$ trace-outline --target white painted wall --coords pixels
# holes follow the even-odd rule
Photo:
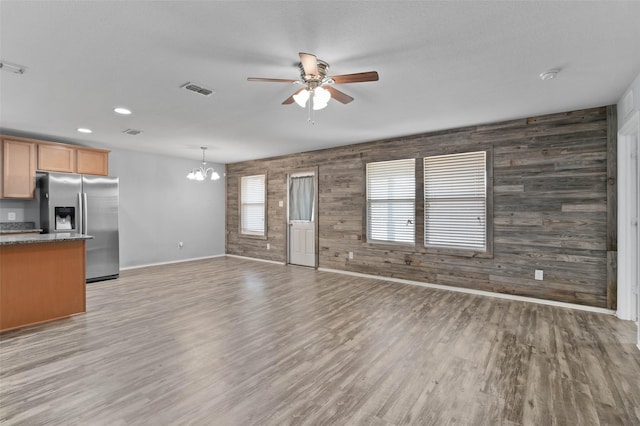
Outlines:
[[[112,150],[110,154],[110,175],[120,177],[119,235],[120,239],[120,269],[160,263],[166,263],[221,255],[225,254],[225,198],[224,165],[208,162],[222,176],[220,180],[196,182],[186,179],[186,175],[192,168],[200,166],[200,160],[189,160],[153,154],[122,150]],[[40,227],[40,214],[37,200],[0,200],[0,222],[7,222],[9,212],[16,212],[16,222],[32,221]],[[48,139],[40,135],[18,135],[33,138]],[[181,240],[184,244],[183,249],[177,246]]]
[[[37,201],[33,200],[26,201],[22,200],[1,199],[0,202],[0,222],[33,222],[37,225],[39,224],[39,209]],[[10,212],[14,212],[16,217],[14,221],[10,221],[8,216]]]
[[[124,150],[112,150],[110,157],[110,175],[120,177],[120,206],[119,210],[120,242],[120,268],[124,268],[221,255],[225,254],[225,200],[224,165],[209,163],[222,177],[216,181],[191,181],[186,178],[187,171],[200,166],[199,161]],[[185,244],[183,248],[177,247],[180,240]]]
[[[640,73],[639,73],[625,92],[617,104],[618,124],[618,130],[620,130],[631,117],[634,111],[640,111]]]
[[[637,267],[640,263],[640,227],[638,223],[638,216],[640,212],[640,185],[638,181],[640,174],[640,107],[640,74],[638,74],[628,89],[623,95],[617,105],[618,115],[618,264],[618,317],[622,319],[636,320],[640,319],[640,271]],[[640,349],[640,326],[638,332],[638,346]]]

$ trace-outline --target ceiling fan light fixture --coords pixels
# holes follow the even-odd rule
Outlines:
[[[331,98],[331,93],[327,90],[321,87],[317,87],[314,89],[313,100],[313,110],[319,110],[324,108],[327,106],[328,102]]]
[[[248,77],[247,81],[288,83],[303,84],[303,88],[298,90],[283,101],[281,105],[288,105],[296,103],[303,108],[308,108],[308,121],[313,123],[311,111],[324,109],[331,98],[344,105],[352,102],[354,98],[333,87],[334,84],[343,84],[378,81],[379,77],[377,71],[372,71],[328,76],[329,64],[312,54],[299,52],[300,61],[298,65],[300,73],[300,79],[296,80],[277,78],[268,78]]]
[[[304,108],[310,96],[309,90],[305,89],[298,92],[298,93],[292,96],[294,100],[300,107]]]

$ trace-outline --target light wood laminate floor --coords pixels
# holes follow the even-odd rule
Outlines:
[[[203,425],[357,424],[476,425],[635,425],[640,424],[640,352],[635,345],[635,325],[612,316],[445,291],[232,258],[216,259],[125,271],[118,280],[87,285],[87,314],[0,335],[0,424],[127,425],[137,424],[164,425],[184,424]]]

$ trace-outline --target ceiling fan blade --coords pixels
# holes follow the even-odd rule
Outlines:
[[[333,76],[331,77],[335,84],[341,84],[363,82],[374,81],[378,81],[379,77],[377,71],[369,71],[371,72],[366,72],[350,74],[341,75]]]
[[[301,91],[307,89],[305,88],[301,88],[284,101],[283,100],[282,105],[286,105],[291,104],[294,102],[294,96],[301,92]]]
[[[354,100],[354,98],[330,86],[321,86],[330,92],[331,93],[331,97],[339,102],[345,104],[349,103]]]
[[[302,65],[305,75],[311,75],[318,76],[317,60],[317,56],[307,53],[299,52],[299,54]]]
[[[266,82],[270,82],[289,83],[295,83],[299,82],[298,80],[286,79],[263,78],[256,78],[251,77],[247,78],[247,81]]]

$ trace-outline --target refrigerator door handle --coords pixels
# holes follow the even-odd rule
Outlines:
[[[82,234],[87,234],[88,232],[88,220],[87,199],[87,194],[83,192],[82,195],[83,206],[82,207],[82,216],[83,224],[82,226],[83,230]]]
[[[83,228],[84,222],[84,217],[83,200],[82,193],[77,193],[78,199],[78,216],[77,220],[78,226],[78,233],[83,234],[84,234],[84,226]]]

